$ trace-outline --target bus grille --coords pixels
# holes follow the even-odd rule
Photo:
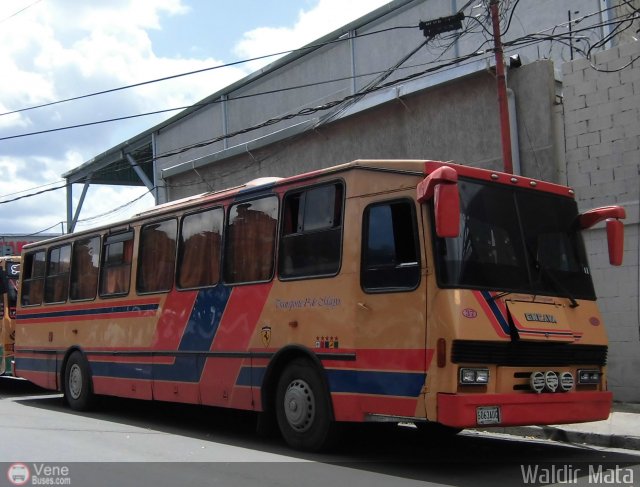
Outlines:
[[[453,363],[476,363],[517,366],[586,365],[592,365],[605,366],[607,361],[607,346],[601,345],[580,345],[560,343],[514,342],[499,342],[454,340],[452,346],[451,359]]]

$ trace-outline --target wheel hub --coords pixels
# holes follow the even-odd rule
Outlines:
[[[302,380],[298,379],[291,382],[287,388],[284,398],[285,412],[286,418],[291,427],[298,432],[302,432],[306,431],[312,426],[315,415],[315,398],[309,384]]]
[[[77,399],[81,396],[82,390],[82,372],[78,364],[73,364],[70,370],[69,375],[69,392],[72,398]]]

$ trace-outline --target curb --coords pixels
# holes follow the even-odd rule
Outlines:
[[[590,432],[576,431],[567,430],[560,427],[548,426],[524,426],[520,427],[510,427],[496,428],[477,430],[479,431],[508,434],[509,435],[540,439],[544,439],[571,444],[585,444],[604,447],[634,450],[640,450],[640,437],[636,436],[599,434]]]

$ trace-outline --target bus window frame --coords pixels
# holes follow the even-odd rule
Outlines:
[[[187,291],[192,290],[213,288],[219,285],[223,282],[223,262],[225,230],[226,226],[226,211],[224,205],[218,204],[210,206],[185,213],[179,218],[178,226],[176,258],[176,266],[174,274],[174,279],[175,289],[179,291]],[[220,247],[218,255],[218,261],[219,269],[218,278],[215,283],[202,286],[185,287],[179,286],[180,274],[182,259],[181,244],[183,224],[185,219],[191,216],[220,209],[222,213],[222,222],[220,243]]]
[[[58,245],[49,247],[46,250],[45,272],[44,283],[43,304],[48,305],[66,303],[69,298],[70,284],[72,249],[72,241],[68,241]],[[51,262],[51,255],[53,251],[60,250],[65,247],[69,247],[69,253],[68,270],[64,273],[49,274],[49,266]],[[66,274],[66,295],[63,300],[53,301],[47,301],[47,287],[49,279],[55,279],[64,274]],[[58,266],[60,262],[58,259]]]
[[[130,228],[125,230],[107,234],[103,236],[102,241],[100,267],[98,290],[98,296],[102,299],[118,298],[119,297],[128,296],[131,291],[132,272],[135,252],[135,240],[136,233],[134,228]],[[107,254],[105,251],[105,247],[113,243],[132,241],[133,251],[130,263],[129,261],[129,283],[128,290],[125,292],[107,293],[103,292],[103,283],[104,273],[106,270],[105,261]]]
[[[165,218],[160,218],[156,220],[144,222],[140,225],[138,235],[137,246],[134,245],[134,253],[135,259],[132,256],[132,265],[135,260],[136,266],[135,288],[136,295],[147,295],[168,293],[176,288],[176,278],[178,251],[178,242],[180,227],[179,228],[180,218],[174,214],[172,215],[166,215]],[[143,234],[145,228],[155,224],[160,224],[171,221],[175,222],[175,239],[173,255],[173,273],[169,289],[161,289],[149,291],[141,291],[139,288],[140,282],[142,261],[141,257]]]
[[[227,286],[240,286],[271,282],[274,278],[276,273],[278,246],[279,241],[278,237],[279,233],[280,221],[281,198],[278,193],[256,194],[244,199],[240,199],[236,201],[232,201],[225,207],[225,224],[223,230],[222,250],[221,278],[219,282]],[[275,198],[277,203],[276,216],[276,225],[274,237],[274,246],[271,260],[272,264],[271,271],[269,278],[261,280],[230,282],[226,279],[227,251],[227,247],[229,236],[229,231],[230,213],[232,208],[237,206],[266,198]]]
[[[37,253],[44,253],[44,264],[43,273],[40,277],[25,279],[22,275],[20,281],[20,298],[17,304],[22,307],[29,307],[42,306],[44,301],[44,288],[46,273],[46,266],[47,248],[42,248],[31,251],[25,253],[24,262],[26,263],[28,258],[31,257],[32,266],[30,270],[30,275],[32,274],[34,257]],[[40,302],[34,303],[24,304],[23,299],[24,301],[23,293],[25,285],[36,280],[42,280],[42,294]]]
[[[103,236],[99,234],[93,234],[95,235],[82,236],[73,240],[72,244],[70,268],[69,289],[68,302],[78,303],[91,301],[95,301],[99,295],[100,284],[101,282],[102,260],[104,241]],[[76,243],[83,241],[89,241],[94,239],[98,237],[98,249],[99,253],[98,260],[98,273],[95,292],[94,296],[90,298],[86,298],[72,299],[71,294],[71,289],[74,266],[74,254]]]
[[[420,224],[418,220],[418,211],[416,205],[416,201],[409,197],[401,197],[385,200],[373,201],[365,206],[362,212],[361,219],[361,235],[359,284],[363,292],[367,294],[385,294],[413,292],[420,288],[423,280],[422,271],[424,258],[420,240]],[[410,287],[391,287],[369,288],[364,285],[364,275],[367,269],[365,268],[366,246],[368,243],[368,235],[370,218],[365,216],[370,208],[378,206],[388,206],[399,203],[407,203],[410,208],[411,215],[414,245],[416,256],[416,264],[418,275],[418,279],[414,286]]]
[[[340,274],[342,268],[344,248],[344,244],[346,193],[346,181],[342,178],[318,182],[310,185],[293,188],[287,191],[282,195],[279,219],[279,229],[277,237],[277,247],[276,251],[277,257],[276,269],[278,274],[278,280],[284,282],[316,279],[333,278]],[[284,223],[287,198],[293,195],[303,193],[324,186],[340,186],[342,193],[340,201],[341,206],[340,211],[340,223],[339,254],[337,270],[333,273],[321,274],[313,274],[301,276],[283,277],[280,272],[280,266],[282,247],[281,243],[284,236]],[[313,233],[326,231],[337,227],[332,227],[326,229],[312,230],[307,233]],[[295,232],[288,235],[302,235],[306,232]]]

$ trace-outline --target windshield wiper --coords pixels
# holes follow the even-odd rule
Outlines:
[[[571,302],[570,307],[575,308],[579,306],[579,304],[572,295],[571,293],[551,271],[547,267],[542,265],[539,261],[535,260],[534,259],[534,263],[539,271],[543,272],[551,281],[554,285],[557,291],[563,293],[562,297],[566,297]]]
[[[494,301],[501,298],[502,298],[514,293],[511,291],[506,291],[504,292],[498,293],[488,298],[490,301]]]

